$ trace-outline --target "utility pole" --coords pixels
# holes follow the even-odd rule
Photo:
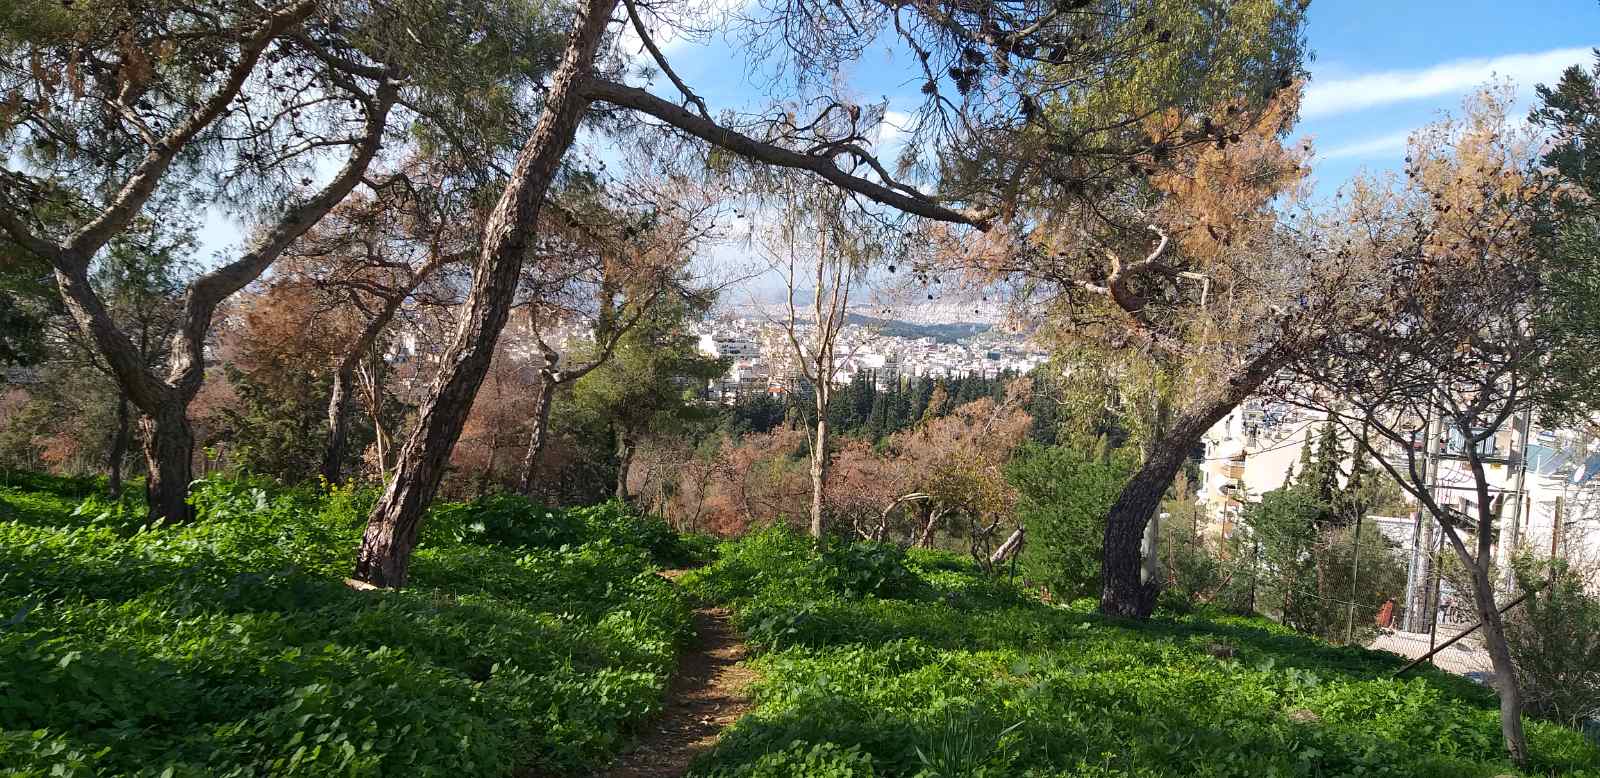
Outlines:
[[[1411,539],[1412,551],[1408,569],[1405,599],[1405,631],[1412,632],[1417,631],[1418,608],[1415,606],[1419,598],[1416,588],[1420,585],[1419,574],[1422,527],[1422,512],[1420,507],[1412,512],[1413,524],[1413,531]]]
[[[1500,558],[1503,571],[1503,587],[1508,593],[1513,588],[1515,578],[1512,564],[1517,545],[1520,539],[1528,462],[1528,448],[1532,439],[1533,427],[1532,408],[1525,411],[1521,427],[1518,455],[1518,472],[1513,493],[1515,500],[1511,512],[1509,531],[1502,533]]]
[[[1414,523],[1412,560],[1408,576],[1406,610],[1406,632],[1421,632],[1424,624],[1424,617],[1429,611],[1430,592],[1425,586],[1428,575],[1437,567],[1431,558],[1434,535],[1432,522],[1424,518],[1426,507],[1419,498]],[[1437,458],[1435,448],[1442,419],[1438,412],[1430,406],[1424,428],[1423,451],[1423,489],[1431,499],[1436,473]],[[1428,528],[1426,543],[1428,547],[1427,555],[1423,553],[1424,539],[1423,528]]]
[[[1347,617],[1347,631],[1346,644],[1353,644],[1353,629],[1358,591],[1360,554],[1361,550],[1360,543],[1363,518],[1358,511],[1355,521],[1352,570],[1352,581],[1350,591],[1350,600]]]

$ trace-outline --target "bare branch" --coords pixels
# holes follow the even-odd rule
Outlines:
[[[812,156],[755,139],[694,114],[642,89],[591,77],[585,82],[584,90],[589,98],[648,114],[678,129],[714,145],[753,160],[777,166],[808,171],[839,187],[908,213],[939,221],[969,225],[986,231],[996,215],[988,210],[956,210],[940,204],[930,197],[911,194],[887,185],[849,174],[837,167],[829,157]]]

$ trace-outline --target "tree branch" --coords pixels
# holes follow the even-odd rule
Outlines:
[[[224,299],[260,276],[285,250],[347,196],[358,185],[381,146],[389,112],[398,98],[398,87],[393,81],[383,81],[368,107],[364,134],[344,165],[331,181],[312,197],[288,209],[273,227],[258,237],[251,249],[234,261],[205,274],[193,282],[185,296],[183,324],[173,338],[170,383],[186,394],[199,389],[203,374],[203,342],[216,306]]]
[[[279,35],[305,19],[318,4],[314,0],[300,0],[285,10],[272,14],[254,35],[241,44],[239,59],[229,71],[226,80],[218,90],[154,145],[101,214],[78,229],[65,241],[56,257],[57,261],[85,265],[102,246],[131,222],[153,194],[156,186],[176,157],[192,139],[219,116],[242,87],[264,52]]]
[[[712,120],[707,106],[703,100],[687,86],[685,82],[676,74],[648,32],[633,0],[622,0],[633,26],[640,38],[642,43],[656,63],[687,100],[696,107],[701,117],[708,121]]]
[[[843,171],[836,166],[830,157],[812,156],[755,139],[694,114],[643,89],[592,77],[584,83],[584,92],[589,98],[648,114],[680,130],[714,145],[758,162],[811,172],[838,187],[911,214],[945,222],[969,225],[986,231],[992,224],[994,213],[988,210],[956,210],[940,204],[930,197],[914,195]]]

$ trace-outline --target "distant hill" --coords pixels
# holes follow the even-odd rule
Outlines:
[[[918,324],[902,321],[876,318],[850,312],[847,316],[847,323],[876,329],[884,335],[914,339],[919,338],[930,337],[941,343],[955,343],[961,339],[988,332],[994,326],[986,323],[962,322],[931,324]]]

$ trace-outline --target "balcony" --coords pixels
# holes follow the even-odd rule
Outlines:
[[[1481,461],[1492,463],[1507,463],[1513,458],[1511,448],[1501,446],[1497,434],[1490,434],[1473,447]],[[1448,431],[1443,448],[1440,452],[1441,458],[1460,459],[1467,459],[1466,440],[1458,430],[1454,429]],[[1472,436],[1477,437],[1486,433],[1487,429],[1472,429]]]

